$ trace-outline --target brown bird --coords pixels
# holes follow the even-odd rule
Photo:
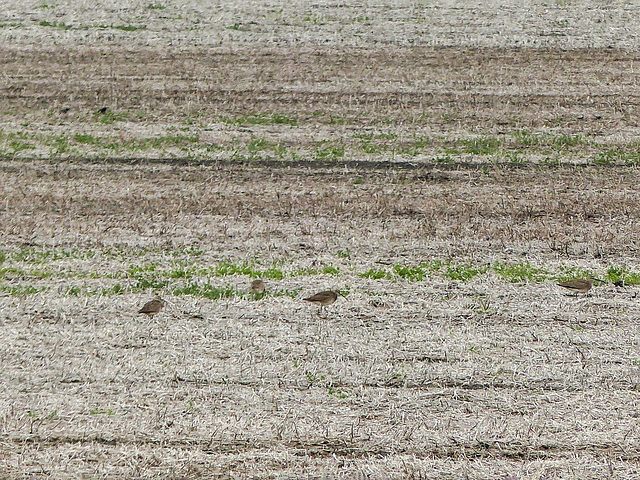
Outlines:
[[[160,298],[161,297],[156,297],[155,299],[148,302],[144,304],[142,308],[137,312],[140,314],[144,314],[152,318],[152,317],[160,312],[165,305],[165,301]]]
[[[584,293],[588,292],[592,288],[594,277],[590,277],[587,279],[575,278],[567,281],[558,283],[558,285],[571,291],[576,293],[576,295],[581,292]]]
[[[333,304],[337,299],[339,295],[344,296],[338,291],[323,291],[312,296],[304,299],[303,300],[314,304],[319,305],[320,309],[318,313],[320,313],[324,307]]]
[[[251,292],[254,294],[261,294],[265,292],[265,284],[263,280],[258,279],[251,282]]]

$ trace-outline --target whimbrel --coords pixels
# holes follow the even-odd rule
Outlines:
[[[165,305],[165,301],[160,298],[161,297],[156,297],[156,298],[144,304],[142,308],[137,312],[140,314],[144,314],[152,318],[152,317],[160,312]]]

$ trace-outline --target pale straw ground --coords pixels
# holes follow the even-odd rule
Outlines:
[[[638,14],[628,4],[570,2],[532,3],[526,8],[503,4],[391,3],[387,6],[263,2],[259,3],[67,2],[4,2],[0,11],[2,62],[0,140],[0,478],[179,479],[204,478],[451,479],[631,479],[640,476],[639,216],[638,97]],[[590,273],[604,280],[587,295],[570,296],[555,285],[557,280]],[[345,293],[320,316],[302,298],[328,288]],[[135,312],[157,292],[169,303],[153,320]],[[266,281],[266,295],[251,295],[250,282],[260,276]]]

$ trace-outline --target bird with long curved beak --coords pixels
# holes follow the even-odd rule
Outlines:
[[[163,299],[156,295],[156,298],[144,304],[138,312],[140,314],[144,314],[151,318],[155,315],[159,313],[165,305],[167,303]]]
[[[588,277],[587,279],[577,278],[562,282],[559,282],[558,285],[572,292],[575,292],[576,297],[580,293],[586,293],[592,288],[594,280],[602,282],[602,280],[597,279],[593,277]]]
[[[322,312],[323,308],[334,303],[337,299],[339,295],[347,298],[339,291],[328,290],[328,291],[319,292],[312,296],[304,299],[303,300],[314,304],[320,307],[318,314]]]

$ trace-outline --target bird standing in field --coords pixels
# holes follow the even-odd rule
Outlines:
[[[558,285],[570,291],[575,292],[576,296],[580,293],[585,293],[589,291],[592,287],[594,278],[590,277],[587,279],[576,278],[567,281],[558,283]]]
[[[142,308],[137,312],[140,314],[144,314],[151,318],[155,315],[159,313],[165,305],[165,301],[158,296],[154,299],[144,304]]]
[[[345,296],[338,291],[333,291],[324,291],[307,298],[305,298],[302,300],[318,305],[320,308],[318,313],[319,315],[324,307],[333,304],[337,299],[339,295]]]
[[[265,292],[265,284],[263,280],[258,279],[251,282],[251,292],[254,294],[261,294]]]

